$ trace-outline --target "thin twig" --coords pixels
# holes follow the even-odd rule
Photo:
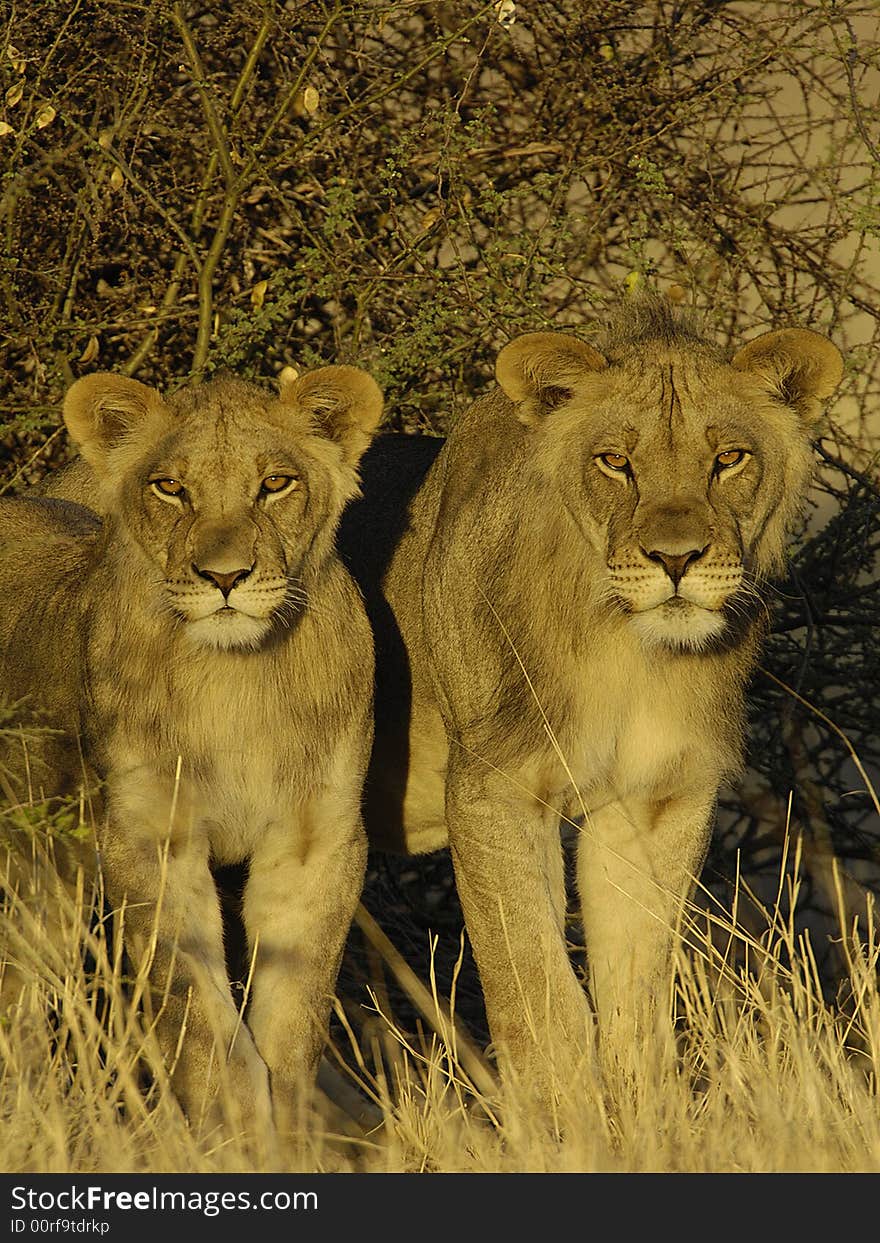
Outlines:
[[[359,904],[355,916],[355,923],[385,961],[395,978],[433,1030],[445,1040],[454,1029],[457,1054],[463,1068],[479,1092],[491,1100],[497,1095],[497,1085],[482,1056],[442,999],[435,998],[414,972],[363,904]]]
[[[846,747],[848,752],[865,784],[868,793],[879,816],[880,816],[880,800],[868,775],[855,749],[844,732],[818,708],[803,697],[791,687],[763,666],[758,666],[758,670],[821,720],[839,737]]]

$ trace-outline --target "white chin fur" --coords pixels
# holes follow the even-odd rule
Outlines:
[[[256,618],[240,613],[230,613],[218,611],[200,619],[188,622],[185,627],[185,632],[190,641],[198,646],[223,650],[255,650],[261,645],[271,629],[271,623],[265,619]]]
[[[708,610],[692,604],[681,604],[674,606],[663,605],[632,615],[630,621],[645,646],[651,648],[664,647],[696,652],[704,648],[725,629],[725,620],[721,613]]]

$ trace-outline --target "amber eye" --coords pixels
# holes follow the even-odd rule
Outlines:
[[[178,480],[171,478],[159,478],[151,481],[151,485],[155,491],[164,497],[180,497],[185,493],[184,485]]]
[[[279,494],[293,487],[297,482],[296,478],[290,475],[278,474],[273,474],[264,478],[261,485],[261,492],[268,494]]]
[[[728,450],[717,455],[716,460],[716,465],[720,470],[728,469],[739,464],[746,458],[747,454],[745,450]]]
[[[614,471],[624,473],[629,469],[629,460],[625,455],[614,453],[607,453],[600,455],[599,460],[610,469]]]

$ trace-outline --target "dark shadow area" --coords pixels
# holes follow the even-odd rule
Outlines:
[[[365,819],[375,825],[382,817],[382,841],[393,841],[398,849],[403,849],[402,807],[408,773],[409,739],[412,688],[409,661],[397,622],[382,589],[383,578],[396,548],[407,527],[410,504],[446,441],[440,438],[394,434],[377,437],[364,456],[360,469],[363,495],[345,510],[337,536],[337,546],[344,562],[360,588],[373,631],[376,652],[375,715],[375,743],[364,791]]]

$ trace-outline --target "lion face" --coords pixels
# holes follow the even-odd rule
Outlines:
[[[248,383],[223,379],[178,392],[168,403],[143,385],[106,374],[88,377],[74,384],[65,403],[65,421],[98,478],[102,511],[114,525],[115,539],[138,554],[141,578],[150,583],[158,611],[171,612],[194,644],[210,648],[254,649],[308,605],[309,585],[331,548],[336,526],[346,501],[358,492],[356,465],[381,414],[382,398],[372,379],[353,367],[328,367],[300,378],[275,397]]]
[[[811,466],[806,436],[799,436],[787,451],[768,419],[757,416],[745,394],[730,392],[732,377],[722,367],[698,368],[680,358],[648,365],[640,376],[628,375],[625,392],[618,383],[604,396],[597,396],[580,415],[579,439],[584,449],[583,503],[599,518],[603,536],[601,552],[607,595],[626,615],[645,643],[699,650],[736,633],[761,605],[760,581],[771,567],[760,543],[784,469],[799,498]]]
[[[592,563],[595,588],[649,646],[698,651],[737,641],[762,606],[762,582],[779,568],[790,531],[804,497],[813,464],[808,433],[822,397],[830,394],[843,372],[839,353],[824,338],[804,330],[786,330],[757,339],[726,364],[703,343],[688,349],[653,340],[638,353],[607,360],[579,340],[559,334],[532,334],[511,343],[498,358],[498,379],[535,435],[534,456],[544,478],[563,492],[565,508]]]
[[[304,600],[301,571],[316,516],[326,522],[328,503],[325,473],[296,436],[276,434],[242,396],[227,417],[206,419],[204,411],[162,440],[125,490],[131,502],[126,520],[139,545],[162,572],[165,599],[194,642],[216,647],[257,647],[275,626],[289,620]],[[249,441],[247,453],[240,450]]]

